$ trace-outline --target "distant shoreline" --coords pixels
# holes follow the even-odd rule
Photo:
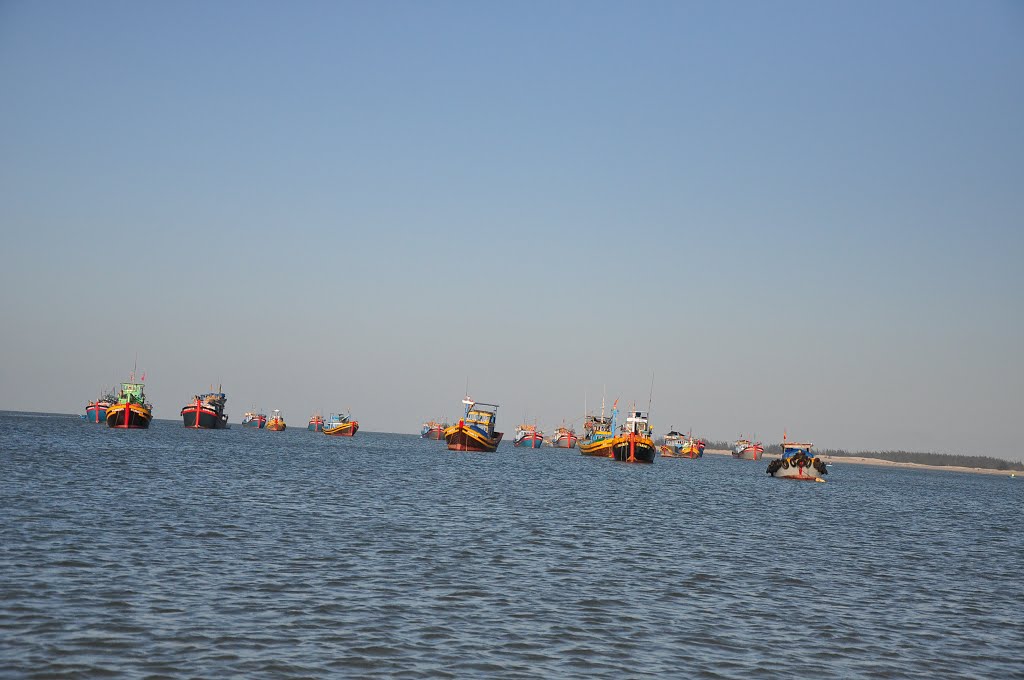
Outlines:
[[[828,465],[841,465],[845,464],[866,465],[879,467],[945,471],[1004,476],[1016,476],[1016,471],[956,466],[929,465],[917,463],[895,462],[882,459],[856,456],[834,456],[825,454],[820,457]],[[719,455],[731,456],[732,452],[728,450],[716,449],[708,449],[704,452]],[[779,454],[764,454],[763,458],[768,460],[781,458]]]

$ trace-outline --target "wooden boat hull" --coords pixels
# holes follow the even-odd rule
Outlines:
[[[432,428],[421,433],[421,438],[432,440],[440,440],[444,439],[444,430],[441,428]]]
[[[684,445],[681,449],[679,455],[681,457],[692,459],[701,458],[703,454],[703,449],[702,449],[696,445]]]
[[[344,436],[351,437],[355,435],[359,428],[359,424],[356,420],[351,422],[338,424],[337,425],[325,424],[322,431],[325,435],[334,436]]]
[[[286,423],[282,421],[272,421],[268,422],[265,428],[271,431],[282,431],[286,430]]]
[[[751,449],[746,449],[740,452],[733,452],[732,457],[743,460],[751,460],[756,461],[761,459],[762,451]]]
[[[616,437],[612,449],[614,459],[624,462],[637,463],[653,463],[657,452],[656,448],[652,440],[633,434]]]
[[[827,473],[827,469],[823,461],[816,457],[812,458],[800,455],[771,461],[766,472],[773,477],[803,481],[825,481],[824,477]]]
[[[106,412],[106,420],[108,427],[119,429],[148,429],[152,416],[150,410],[138,404],[116,404],[109,407]]]
[[[543,443],[543,437],[538,435],[529,435],[514,441],[514,447],[523,448],[540,449]]]
[[[83,419],[89,422],[98,423],[102,423],[106,421],[106,412],[110,405],[105,403],[90,403],[86,409],[86,413]]]
[[[612,449],[614,445],[614,438],[607,438],[591,442],[585,441],[580,441],[578,447],[582,456],[601,457],[609,458],[613,456]]]
[[[307,431],[320,432],[324,431],[324,423],[308,423],[307,427]]]
[[[455,451],[488,452],[495,451],[503,436],[502,432],[495,432],[493,437],[488,437],[472,428],[459,424],[448,428],[444,434],[448,449]]]
[[[263,429],[266,425],[266,419],[255,419],[242,423],[242,426],[245,427],[257,429]]]
[[[180,413],[185,428],[198,429],[225,429],[227,426],[228,416],[200,404],[190,404],[182,409]]]
[[[610,458],[624,462],[637,463],[653,463],[657,453],[657,449],[652,440],[640,436],[627,434],[594,442],[580,442],[579,447],[581,454],[586,456]]]
[[[563,435],[555,438],[552,442],[552,447],[557,448],[569,449],[576,448],[578,441],[578,437],[574,435]]]

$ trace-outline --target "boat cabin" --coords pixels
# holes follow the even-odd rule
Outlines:
[[[140,383],[121,383],[121,390],[118,399],[118,403],[130,403],[143,404],[145,400],[143,389],[144,385]]]
[[[467,399],[462,402],[466,405],[466,413],[464,417],[464,421],[465,425],[486,434],[489,438],[493,436],[496,419],[496,413],[498,405],[475,402]]]
[[[584,425],[584,429],[586,438],[592,441],[604,439],[612,436],[613,418],[602,416],[587,416]]]
[[[800,453],[802,453],[808,457],[812,457],[811,449],[813,448],[813,443],[783,442],[782,447],[783,449],[782,458],[789,458]]]
[[[641,411],[631,411],[626,420],[625,431],[648,438],[652,435],[648,421],[648,415]]]

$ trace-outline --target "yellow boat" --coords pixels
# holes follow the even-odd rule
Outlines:
[[[687,439],[683,444],[681,451],[681,456],[693,459],[702,457],[705,446],[703,440],[695,438],[689,435]]]
[[[358,421],[353,421],[348,414],[344,415],[338,414],[331,414],[330,418],[323,425],[323,432],[325,435],[338,436],[346,436],[351,437],[358,431],[359,427]]]
[[[584,423],[584,437],[577,442],[581,455],[600,457],[612,457],[614,443],[613,430],[614,414],[617,414],[617,410],[613,408],[613,418],[608,418],[603,415],[603,408],[601,416],[591,415],[587,416]]]
[[[284,431],[286,428],[286,424],[284,419],[279,410],[274,410],[270,418],[267,422],[265,429],[273,431]]]

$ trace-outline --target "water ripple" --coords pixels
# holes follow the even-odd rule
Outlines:
[[[30,418],[5,414],[0,469],[0,668],[19,677],[335,676],[419,678],[654,677],[741,678],[814,677],[1023,677],[1019,641],[1024,638],[1019,479],[838,465],[827,485],[800,485],[769,479],[761,464],[711,456],[699,461],[661,459],[652,466],[628,466],[554,450],[524,453],[504,446],[494,455],[452,454],[440,444],[405,436],[364,433],[346,441],[305,432],[191,431],[161,420],[145,432],[116,432],[68,418]]]

